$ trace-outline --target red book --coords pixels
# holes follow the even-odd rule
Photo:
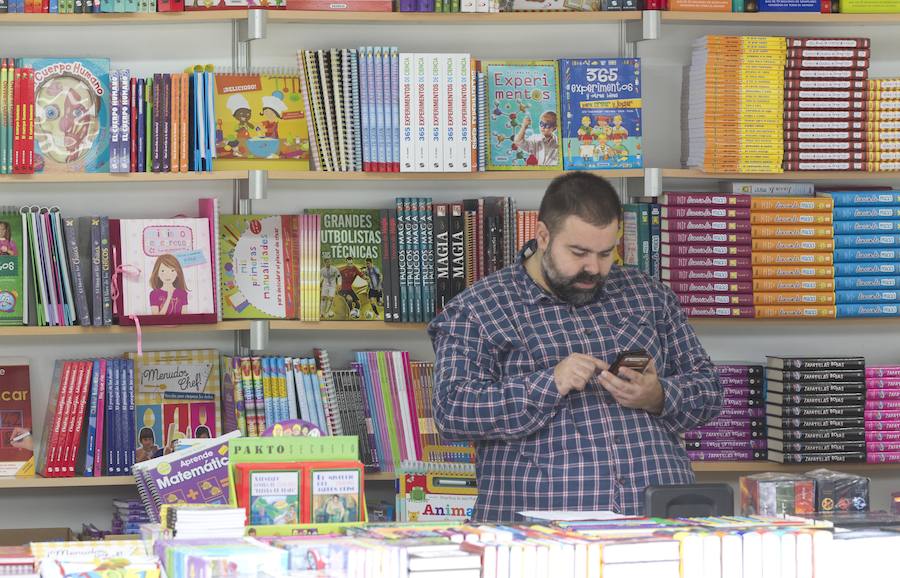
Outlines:
[[[824,90],[828,91],[839,90],[851,91],[849,90],[865,91],[869,88],[866,81],[862,80],[850,79],[821,80],[817,79],[786,79],[784,85],[785,90]]]
[[[861,60],[868,60],[871,56],[869,48],[849,48],[827,47],[792,47],[787,49],[787,59],[821,59],[844,60],[850,59]]]
[[[804,79],[855,79],[864,80],[868,78],[868,69],[829,69],[807,68],[785,68],[785,78]]]
[[[803,100],[831,100],[850,101],[867,100],[868,91],[864,90],[828,89],[791,89],[785,88],[784,95],[784,99]]]
[[[747,268],[752,266],[751,257],[713,256],[695,256],[683,257],[661,256],[661,266],[668,269],[687,269],[691,268],[712,269],[726,269]]]
[[[864,111],[868,108],[865,100],[847,101],[815,100],[805,99],[801,100],[797,99],[787,99],[783,102],[785,111],[802,110],[819,110],[842,111],[855,110]]]
[[[753,294],[702,293],[677,293],[678,300],[683,307],[688,306],[695,306],[706,307],[713,306],[717,307],[736,306],[741,306],[748,307],[753,305]]]
[[[676,244],[663,243],[660,247],[660,251],[662,255],[666,255],[679,257],[694,256],[727,256],[750,257],[752,253],[752,247],[745,245],[711,245],[689,244],[682,245]]]
[[[720,232],[729,232],[740,233],[750,231],[750,223],[746,220],[733,220],[735,221],[712,219],[667,219],[663,218],[661,221],[661,230],[671,232],[705,231]]]
[[[786,69],[842,69],[859,70],[868,69],[869,65],[869,58],[854,58],[787,58],[785,65]]]
[[[841,141],[845,142],[850,141],[857,142],[867,140],[867,131],[843,130],[785,130],[784,135],[784,141]]]
[[[704,207],[700,206],[663,206],[661,209],[661,217],[667,219],[717,219],[715,220],[728,219],[745,220],[750,218],[750,211],[749,207],[733,207],[711,206]]]
[[[784,162],[789,163],[805,161],[859,161],[864,162],[868,159],[866,151],[796,151],[786,150],[784,153]]]
[[[678,282],[665,281],[664,283],[677,293],[718,293],[739,294],[752,293],[754,285],[750,282],[734,282],[702,281]]]
[[[662,231],[660,236],[662,243],[677,244],[705,244],[728,245],[749,245],[752,241],[751,234],[739,232],[735,233],[729,232],[676,232]]]
[[[832,162],[815,162],[811,161],[809,162],[789,162],[783,163],[783,169],[787,171],[866,171],[866,167],[865,163],[836,161]]]
[[[741,269],[673,269],[661,268],[661,279],[669,281],[721,281],[723,282],[752,281],[752,269],[747,268]]]
[[[868,143],[860,141],[784,141],[784,147],[785,151],[865,151],[869,147]]]
[[[34,136],[35,112],[34,71],[30,68],[26,68],[24,74],[25,82],[23,88],[23,108],[25,111],[25,123],[24,128],[25,132],[24,147],[24,171],[28,174],[34,173]]]
[[[699,193],[664,192],[659,200],[660,204],[667,207],[678,206],[694,206],[707,207],[711,206],[722,207],[750,207],[751,203],[751,196],[746,194]]]
[[[868,48],[870,45],[870,38],[848,38],[804,37],[792,37],[787,39],[787,46],[790,48],[821,48],[825,49],[838,48]]]

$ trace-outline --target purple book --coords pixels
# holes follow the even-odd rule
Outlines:
[[[745,450],[741,451],[735,450],[733,451],[687,451],[689,458],[693,461],[744,461],[767,460],[766,450]]]
[[[900,431],[865,431],[865,438],[867,442],[885,442],[896,443],[900,442]]]
[[[762,419],[765,415],[765,410],[761,407],[746,407],[740,408],[724,407],[719,414],[719,418],[731,419],[756,418]]]
[[[705,233],[709,232],[718,233],[751,233],[751,224],[749,220],[737,220],[733,221],[724,219],[664,219],[661,219],[661,230],[669,232],[698,232]]]
[[[900,389],[900,378],[875,378],[867,376],[866,379],[866,388],[883,389]],[[868,369],[866,371],[868,374]]]
[[[730,439],[724,439],[722,440],[689,440],[684,444],[689,451],[734,451],[763,450],[767,449],[767,439],[744,439],[740,440]]]
[[[735,377],[732,375],[725,375],[719,374],[719,383],[724,387],[759,388],[762,384],[762,377]]]
[[[730,418],[721,416],[707,423],[704,427],[710,429],[747,429],[760,428],[765,426],[765,421],[761,419],[756,419],[747,417],[743,418]]]
[[[765,433],[762,429],[753,430],[751,429],[737,429],[733,430],[727,429],[713,429],[699,428],[699,429],[686,432],[684,436],[686,440],[709,440],[713,441],[726,440],[732,440],[737,441],[766,438]]]
[[[678,281],[682,282],[689,281],[701,281],[752,282],[753,278],[753,272],[751,268],[728,267],[724,268],[671,268],[663,267],[661,275],[663,280]]]
[[[900,400],[900,389],[870,389],[865,392],[867,400]]]
[[[747,294],[706,293],[677,293],[679,303],[683,306],[698,306],[702,307],[707,306],[753,306],[753,294]]]
[[[676,244],[693,244],[730,245],[743,245],[748,246],[752,245],[752,235],[748,232],[727,232],[705,231],[690,231],[686,232],[680,231],[673,232],[667,231],[661,231],[661,243]]]
[[[866,377],[886,378],[896,377],[894,378],[900,377],[900,366],[870,366],[865,369]]]
[[[660,204],[668,207],[675,206],[708,206],[731,207],[750,207],[751,203],[751,195],[745,194],[694,193],[678,192],[666,192],[660,198]]]
[[[880,421],[867,419],[865,422],[865,430],[868,432],[872,431],[877,432],[896,432],[900,433],[900,421],[892,420],[886,420]]]
[[[705,244],[677,244],[663,243],[661,246],[661,254],[676,257],[705,256],[751,257],[752,253],[752,245],[727,245]]]
[[[762,377],[763,369],[761,365],[748,364],[726,363],[721,362],[716,364],[716,372],[721,376],[741,377],[750,376],[755,376]]]
[[[674,282],[664,281],[675,293],[713,293],[736,294],[744,294],[753,292],[753,286],[752,282],[731,282],[727,281],[697,282]]]
[[[159,504],[183,504],[187,503],[208,504],[227,504],[229,500],[228,449],[228,437],[235,437],[227,435],[170,455],[170,459],[161,461],[157,466],[147,471],[151,491]]]
[[[723,411],[726,409],[762,408],[763,404],[762,398],[749,397],[741,398],[731,398],[726,396],[723,400]]]
[[[746,221],[750,219],[750,208],[744,207],[739,208],[710,205],[689,206],[665,206],[661,208],[661,217],[667,219],[704,219],[727,220],[742,220]]]
[[[417,11],[417,0],[399,0],[398,8],[400,12],[413,12]]]
[[[731,306],[683,306],[683,312],[689,317],[705,317],[716,318],[720,317],[745,318],[751,318],[755,317],[755,311],[754,307]]]
[[[726,398],[743,400],[746,403],[747,398],[751,398],[763,399],[762,388],[724,386],[723,389],[723,393]]]

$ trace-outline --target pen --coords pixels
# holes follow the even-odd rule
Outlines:
[[[19,442],[25,439],[31,435],[29,432],[25,432],[11,438],[11,442]]]

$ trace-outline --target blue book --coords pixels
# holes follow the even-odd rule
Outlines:
[[[900,275],[900,263],[890,262],[856,262],[852,263],[834,263],[834,277],[845,276],[877,275],[886,276],[896,276]]]
[[[810,12],[821,13],[821,0],[758,0],[758,12]]]
[[[835,292],[835,301],[837,305],[846,304],[888,303],[895,303],[900,302],[900,292],[896,289],[886,289],[884,290],[839,290]]]
[[[390,89],[391,123],[392,128],[387,142],[392,143],[392,155],[394,168],[399,172],[400,156],[400,140],[399,136],[400,130],[399,74],[400,74],[399,55],[399,48],[395,46],[389,48],[390,64]]]
[[[871,220],[900,219],[900,207],[896,206],[864,206],[862,207],[837,207],[833,209],[833,221]]]
[[[851,220],[839,221],[835,220],[833,224],[834,235],[853,234],[867,234],[888,233],[895,232],[900,233],[900,220]]]
[[[896,261],[900,260],[900,250],[879,248],[858,248],[854,249],[836,249],[834,252],[834,263],[850,263],[862,261]]]
[[[127,437],[125,449],[125,474],[131,475],[133,466],[135,462],[136,438],[136,429],[134,426],[136,422],[134,382],[134,359],[126,359],[122,361],[124,372],[124,385],[127,405],[126,408],[126,418],[124,426]]]
[[[868,235],[851,235],[845,234],[839,235],[835,235],[834,240],[835,249],[866,248],[900,247],[900,233],[896,234]]]
[[[262,374],[264,393],[264,408],[265,422],[268,427],[275,423],[276,419],[275,406],[275,401],[271,385],[271,379],[272,375],[271,370],[271,358],[262,356],[261,361]],[[264,385],[267,383],[270,384],[268,388]]]
[[[88,425],[86,443],[86,449],[84,459],[84,475],[90,477],[94,476],[94,458],[97,447],[96,432],[100,375],[100,360],[94,359],[91,377],[91,385],[89,401]]]
[[[887,206],[900,204],[900,191],[831,191],[827,192],[818,192],[817,195],[833,198],[835,207],[874,206]]]
[[[315,404],[315,408],[317,416],[317,425],[325,432],[329,432],[329,427],[325,415],[323,399],[321,389],[321,383],[319,379],[319,375],[316,370],[315,359],[309,358],[304,361],[310,366],[310,384]]]
[[[836,315],[838,318],[847,317],[887,317],[900,316],[900,305],[894,304],[876,304],[845,304],[836,306]]]
[[[641,64],[639,58],[615,58],[611,59],[560,59],[562,122],[562,154],[564,169],[617,169],[638,168],[643,167],[642,138]]]
[[[835,278],[835,288],[837,291],[852,290],[870,290],[894,288],[900,288],[900,276],[893,277],[885,276],[845,276]]]

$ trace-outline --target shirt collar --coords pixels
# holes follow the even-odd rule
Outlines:
[[[529,274],[525,266],[525,260],[532,256],[537,250],[537,243],[535,238],[525,244],[518,254],[516,262],[516,277],[518,282],[529,302],[535,304],[548,303],[566,304],[539,285]],[[619,276],[619,266],[614,264],[604,284],[600,298],[594,304],[601,303],[617,290],[617,280]]]

